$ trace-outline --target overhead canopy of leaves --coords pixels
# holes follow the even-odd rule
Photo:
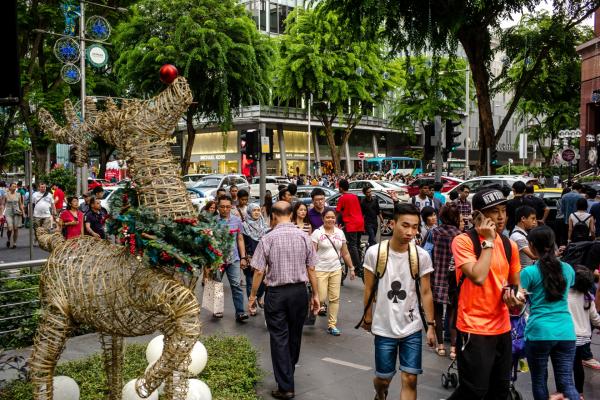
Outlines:
[[[392,67],[400,76],[396,79],[401,83],[396,91],[392,103],[392,120],[395,125],[409,131],[413,131],[416,123],[432,122],[436,115],[440,115],[443,119],[456,119],[461,117],[461,111],[465,111],[465,90],[466,80],[465,76],[466,62],[461,59],[437,57],[414,56],[414,57],[397,59],[391,62]]]
[[[382,46],[376,42],[355,40],[343,20],[336,13],[310,9],[297,8],[287,18],[286,34],[281,38],[280,55],[277,71],[276,89],[279,96],[284,99],[299,98],[313,93],[315,102],[328,102],[333,112],[340,113],[350,100],[355,104],[377,104],[384,98],[391,85],[391,74],[387,71],[382,55]]]
[[[119,57],[115,65],[121,80],[126,83],[128,94],[134,96],[148,96],[156,93],[165,86],[160,82],[158,73],[161,66],[168,63],[175,65],[181,74],[188,79],[196,105],[195,110],[199,115],[227,126],[232,121],[232,109],[241,105],[260,103],[267,99],[275,51],[270,39],[258,32],[253,21],[236,0],[142,0],[133,7],[133,14],[129,21],[118,26],[115,42]]]

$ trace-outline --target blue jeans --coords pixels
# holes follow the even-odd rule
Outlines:
[[[250,297],[253,281],[254,271],[251,266],[249,266],[243,270],[246,280],[246,293],[248,298]],[[263,280],[260,285],[257,291],[256,297],[257,299],[261,299],[265,291],[265,285]]]
[[[244,301],[243,292],[241,288],[241,275],[240,260],[235,262],[227,265],[224,271],[226,274],[230,285],[234,307],[237,315],[245,313],[244,306]]]
[[[378,225],[370,224],[365,224],[365,230],[368,236],[368,241],[369,247],[374,245],[377,244],[376,237],[378,228],[379,229],[380,229]]]
[[[575,387],[573,376],[573,365],[576,349],[574,340],[572,341],[526,341],[526,354],[531,374],[532,389],[534,400],[546,400],[550,397],[547,386],[548,374],[547,366],[549,356],[552,362],[554,372],[554,376],[557,390],[570,399],[579,399],[579,394]]]
[[[400,366],[399,370],[406,373],[416,375],[423,373],[421,364],[422,358],[422,335],[420,329],[418,332],[400,339],[384,337],[375,335],[374,341],[375,349],[375,376],[382,379],[392,379],[396,372],[396,357],[398,357]]]

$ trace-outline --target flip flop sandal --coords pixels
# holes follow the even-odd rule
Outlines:
[[[384,399],[379,399],[377,393],[375,396],[374,400],[385,400],[387,399],[388,391],[388,390],[385,391],[385,395]]]

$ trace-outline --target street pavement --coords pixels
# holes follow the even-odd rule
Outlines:
[[[342,289],[338,327],[342,330],[342,336],[334,337],[326,333],[327,324],[326,317],[318,317],[316,326],[304,328],[301,356],[296,369],[296,398],[300,400],[346,399],[369,400],[375,396],[372,387],[374,361],[372,336],[365,331],[352,329],[362,314],[362,281],[348,281]],[[202,334],[244,335],[249,338],[258,351],[260,364],[265,376],[256,389],[260,398],[271,399],[270,392],[275,386],[270,358],[269,337],[262,312],[242,324],[235,322],[232,302],[228,283],[225,279],[225,317],[215,321],[205,309],[201,312]],[[452,392],[441,387],[441,374],[446,371],[450,362],[449,357],[440,357],[424,343],[423,348],[423,374],[418,377],[418,399],[429,400],[446,399]],[[70,339],[60,361],[78,359],[100,350],[97,335],[92,334]],[[600,372],[586,369],[585,399],[600,399]],[[526,399],[532,399],[529,373],[519,373],[516,386]],[[21,259],[28,259],[29,253],[28,248],[23,247],[14,250],[0,249],[0,260],[11,261],[20,254]],[[391,384],[388,399],[399,399],[400,381],[398,373]],[[600,359],[600,336],[594,334],[592,349],[596,357]],[[151,339],[153,335],[128,340],[144,343]],[[27,356],[31,349],[23,349],[9,353]],[[549,390],[554,391],[553,373],[550,369]],[[202,286],[198,284],[197,295],[201,299]]]

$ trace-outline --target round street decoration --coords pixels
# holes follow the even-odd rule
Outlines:
[[[562,151],[562,159],[567,162],[572,162],[570,161],[574,160],[576,155],[574,150],[570,149],[566,149]]]
[[[108,53],[106,49],[102,46],[98,44],[94,44],[89,46],[86,51],[87,55],[87,59],[92,66],[96,68],[102,68],[107,64],[108,60]]]

